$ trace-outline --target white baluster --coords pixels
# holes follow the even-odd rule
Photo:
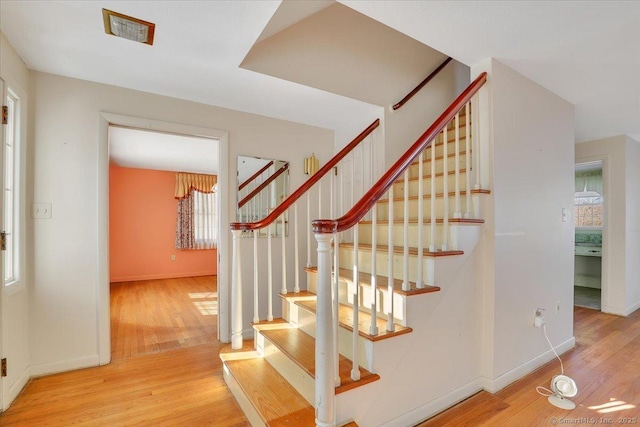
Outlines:
[[[267,242],[268,248],[267,252],[268,258],[268,293],[267,291],[268,299],[268,311],[267,320],[272,322],[273,318],[273,280],[272,247],[272,222],[267,228]]]
[[[473,113],[472,127],[473,131],[471,136],[473,149],[473,162],[475,173],[475,180],[474,189],[481,189],[480,163],[480,151],[479,142],[477,137],[475,137],[479,135],[479,118],[480,112],[478,106],[479,103],[478,100],[479,97],[477,93],[473,98],[475,103],[472,106],[472,115]]]
[[[423,251],[424,247],[423,242],[423,213],[424,207],[423,170],[423,162],[424,152],[421,152],[419,156],[419,162],[418,173],[419,177],[418,186],[418,231],[417,235],[418,243],[418,258],[417,279],[416,284],[417,288],[424,288],[423,271]]]
[[[334,348],[335,352],[334,381],[336,387],[340,385],[341,381],[339,373],[339,348],[338,344],[339,322],[339,259],[338,232],[333,237],[333,257],[334,257],[332,290],[333,314],[332,320],[333,330]]]
[[[331,277],[331,234],[322,234],[316,233],[315,237],[318,243],[318,274],[316,322],[315,374],[315,392],[316,426],[334,426],[335,410],[334,406],[335,384],[334,374],[335,356],[332,322],[332,310],[330,285]]]
[[[437,189],[436,182],[436,139],[434,138],[431,143],[430,149],[431,151],[430,174],[430,240],[429,251],[434,254],[437,251],[436,242],[436,193]]]
[[[311,228],[311,218],[310,195],[310,191],[307,191],[307,219],[306,226],[309,231],[307,242],[307,258],[306,267],[308,268],[312,266],[311,261],[311,243],[313,235]]]
[[[404,209],[403,216],[404,214],[403,229],[403,240],[404,245],[403,249],[403,278],[402,289],[406,291],[410,290],[409,275],[409,173],[407,168],[404,173]]]
[[[377,316],[377,208],[375,205],[371,210],[372,219],[371,230],[372,241],[371,256],[371,293],[372,297],[371,306],[371,321],[369,331],[369,335],[378,335]]]
[[[295,280],[294,293],[300,293],[300,280],[299,276],[300,271],[299,256],[299,246],[298,223],[298,215],[297,202],[293,204],[294,218],[294,256]]]
[[[255,323],[259,322],[259,277],[258,272],[259,268],[258,263],[259,263],[258,256],[258,230],[253,230],[253,244],[254,266],[254,311],[253,322]]]
[[[449,226],[448,217],[449,213],[448,182],[448,150],[447,129],[446,125],[443,131],[443,138],[444,142],[443,153],[444,162],[443,177],[443,203],[444,207],[443,212],[443,231],[442,250],[447,252],[448,248],[448,240]]]
[[[323,218],[322,211],[322,182],[321,178],[318,182],[318,218]]]
[[[352,380],[356,381],[360,379],[359,363],[358,358],[359,314],[359,290],[360,286],[359,273],[358,244],[359,230],[359,224],[357,224],[352,228],[354,229],[353,256],[353,282],[354,286],[353,301],[353,317],[352,352],[353,350],[352,359],[352,365],[351,376]]]
[[[241,230],[232,230],[232,282],[231,305],[232,318],[231,339],[232,349],[236,350],[242,348],[242,332],[243,328],[242,315],[242,287],[241,264],[240,244]]]
[[[387,331],[391,332],[395,331],[394,314],[394,286],[393,263],[393,257],[394,247],[393,238],[394,234],[393,227],[393,185],[389,188],[388,196],[389,204],[388,209],[388,264],[388,281],[389,307],[387,323],[386,327]]]
[[[466,163],[465,167],[466,173],[465,172],[466,184],[466,210],[464,216],[466,219],[471,218],[471,189],[472,191],[471,182],[471,156],[476,154],[472,152],[470,142],[470,102],[468,102],[465,107],[465,139]]]
[[[281,291],[282,295],[287,294],[287,278],[286,245],[286,232],[285,234],[286,226],[285,219],[286,215],[286,211],[282,214],[281,229],[281,236],[282,258],[282,286]],[[277,231],[277,224],[276,229]]]
[[[462,218],[462,212],[460,204],[460,169],[459,165],[460,149],[460,137],[459,133],[460,128],[459,123],[459,113],[460,112],[456,113],[454,125],[455,127],[455,201],[454,218]]]

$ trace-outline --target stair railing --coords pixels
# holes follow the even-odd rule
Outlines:
[[[462,221],[460,177],[460,113],[464,109],[465,119],[465,163],[466,203],[464,217],[471,218],[471,208],[470,157],[472,153],[469,139],[473,140],[473,152],[478,154],[477,141],[469,126],[472,100],[486,81],[488,74],[482,73],[470,84],[409,149],[367,192],[352,208],[338,219],[319,219],[312,222],[313,229],[318,245],[317,304],[316,330],[323,332],[316,335],[316,403],[317,425],[331,425],[334,409],[334,388],[328,386],[332,379],[332,371],[328,368],[337,356],[330,351],[335,339],[331,335],[331,271],[337,271],[338,266],[331,264],[330,243],[333,236],[353,228],[353,306],[353,332],[352,377],[354,381],[359,379],[358,341],[359,329],[358,319],[360,260],[358,248],[359,222],[371,211],[372,234],[378,222],[378,217],[384,210],[379,210],[378,205],[386,193],[388,206],[388,280],[389,302],[387,321],[387,331],[394,331],[394,278],[401,278],[403,291],[409,290],[411,278],[419,288],[434,284],[433,267],[425,275],[422,267],[424,247],[429,247],[428,256],[437,256],[449,252],[449,196],[449,180],[453,178],[455,204],[452,221]],[[418,195],[416,199],[418,207],[418,230],[422,230],[425,219],[429,221],[430,238],[426,246],[422,241],[422,231],[418,231],[418,262],[420,266],[414,278],[409,270],[409,187],[411,183],[410,170],[417,165]],[[394,186],[401,187],[404,193],[402,210],[403,222],[403,272],[394,274],[394,241],[393,224],[397,214],[394,205]],[[423,164],[426,150],[430,150],[430,218],[423,218],[423,206],[426,198],[423,192]],[[376,294],[376,272],[377,240],[372,235],[371,256],[372,295]],[[437,192],[436,179],[442,175],[442,187],[443,203],[441,220],[437,219]],[[377,317],[376,308],[372,303],[370,332],[375,330],[374,323]],[[474,162],[476,189],[480,187],[477,155]],[[444,224],[439,244],[437,240],[436,225],[440,220]],[[440,158],[444,169],[438,173],[436,163]],[[449,163],[452,159],[456,172],[449,173]],[[453,139],[449,139],[449,127],[453,127]],[[453,143],[453,156],[449,152],[449,143]],[[442,146],[442,153],[439,157],[436,151]],[[435,140],[441,135],[441,143]],[[474,101],[477,111],[477,97]]]
[[[275,203],[279,199],[278,195],[271,198],[276,200],[270,200],[271,192],[275,184],[277,178],[279,178],[282,174],[288,170],[290,164],[286,163],[282,166],[257,186],[238,202],[238,209],[239,217],[249,221],[253,220],[257,217],[264,217],[264,209],[270,210],[275,207]],[[244,206],[246,206],[244,215],[242,214]]]
[[[258,249],[258,235],[260,230],[266,231],[267,239],[267,321],[274,321],[273,308],[273,292],[274,280],[273,267],[277,261],[273,258],[279,255],[273,250],[272,243],[275,228],[280,223],[282,228],[281,239],[282,284],[281,294],[288,294],[286,248],[286,226],[290,210],[293,214],[294,260],[294,293],[300,292],[300,276],[301,264],[299,250],[299,228],[298,201],[303,195],[307,196],[306,205],[308,218],[315,214],[311,214],[311,189],[317,189],[318,205],[318,213],[321,217],[326,210],[322,202],[322,181],[329,180],[330,200],[328,213],[332,216],[337,205],[338,191],[334,170],[343,167],[344,160],[350,159],[352,165],[355,149],[366,140],[371,141],[370,135],[379,127],[380,121],[376,120],[286,198],[264,218],[253,222],[235,222],[230,224],[232,235],[232,272],[231,295],[231,341],[233,350],[242,348],[243,317],[242,312],[242,279],[241,256],[241,236],[243,232],[247,234],[253,232],[253,323],[266,319],[259,314],[259,296],[264,283],[260,283]],[[312,254],[310,249],[312,237],[311,223],[309,219],[305,230],[308,234],[309,256],[306,263],[308,267],[314,264],[310,258]],[[333,362],[337,378],[337,360]],[[332,313],[332,305],[328,311]],[[332,375],[332,385],[334,380]]]
[[[431,80],[453,59],[449,57],[442,63],[430,74],[422,81],[408,94],[400,101],[392,106],[393,110],[397,110],[410,100],[416,94]]]
[[[264,174],[274,165],[274,161],[270,161],[263,166],[242,183],[238,187],[238,199],[244,199],[269,177]],[[248,204],[243,204],[244,208],[238,207],[238,217],[243,221],[251,221],[264,214],[264,209],[268,207],[268,203],[264,203],[261,197],[253,196]]]

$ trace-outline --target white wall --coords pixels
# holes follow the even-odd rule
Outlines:
[[[489,125],[490,142],[487,152],[491,154],[493,166],[487,185],[492,192],[493,207],[486,216],[484,307],[484,347],[483,374],[488,380],[485,387],[491,391],[497,390],[530,371],[552,357],[541,330],[533,327],[534,313],[537,307],[545,308],[549,336],[555,345],[563,343],[565,347],[573,345],[573,223],[570,214],[566,222],[562,222],[562,209],[573,212],[574,176],[574,109],[572,105],[496,60],[490,59],[472,67],[471,75],[476,76],[482,71],[489,72],[486,102],[492,107],[491,123],[481,122],[481,126]],[[556,302],[560,303],[560,311],[555,313]]]
[[[626,242],[626,257],[627,261],[626,266],[627,290],[626,313],[627,315],[640,308],[640,259],[640,142],[626,136],[626,233],[627,237]]]
[[[629,262],[627,255],[627,220],[628,211],[627,204],[629,198],[627,185],[626,158],[626,140],[624,136],[614,137],[576,144],[575,149],[576,163],[599,160],[603,160],[604,211],[602,274],[602,311],[608,313],[626,315],[629,305],[627,299],[627,285],[628,281],[627,270]],[[639,221],[635,220],[636,228]]]
[[[28,332],[29,284],[31,276],[29,265],[25,261],[30,258],[32,249],[30,229],[32,221],[27,209],[30,204],[27,192],[29,176],[26,169],[27,158],[30,154],[27,137],[29,74],[27,67],[1,31],[0,34],[0,77],[4,82],[4,90],[11,89],[18,98],[20,111],[19,126],[20,161],[19,165],[19,188],[20,196],[18,221],[20,221],[19,246],[21,276],[19,282],[1,290],[0,319],[0,354],[7,359],[9,367],[7,377],[0,379],[2,386],[0,401],[0,409],[6,409],[21,390],[29,378],[28,367],[29,350],[28,341]],[[4,98],[0,104],[5,105]]]
[[[34,160],[28,165],[34,172],[33,197],[35,201],[52,203],[53,219],[34,222],[35,252],[32,261],[35,270],[30,314],[31,330],[31,362],[34,372],[43,373],[96,364],[98,351],[97,337],[98,257],[98,231],[99,195],[95,193],[98,186],[98,148],[100,111],[192,126],[211,128],[229,132],[228,158],[219,161],[229,163],[229,183],[236,182],[236,156],[240,154],[274,158],[290,161],[291,187],[295,188],[306,178],[302,172],[302,159],[313,151],[324,161],[332,153],[333,139],[332,131],[201,104],[32,71],[31,98],[33,104],[31,141],[35,151]],[[244,317],[247,328],[251,319],[251,282],[245,282]],[[230,218],[234,218],[236,195],[230,190],[226,206]],[[243,253],[248,257],[251,252],[248,240]],[[277,263],[274,267],[278,277],[280,270]]]
[[[385,134],[385,156],[386,166],[389,167],[399,159],[416,140],[440,115],[451,104],[458,94],[468,86],[470,82],[469,68],[453,60],[440,73],[400,109],[393,111],[390,107],[385,110],[384,124]]]

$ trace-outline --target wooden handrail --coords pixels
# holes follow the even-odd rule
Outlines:
[[[414,161],[432,142],[442,130],[467,103],[483,85],[487,78],[487,73],[483,72],[473,81],[439,117],[417,140],[410,148],[371,188],[344,216],[334,220],[320,219],[312,221],[313,233],[330,234],[344,231],[352,227],[365,216],[368,211],[378,202],[394,183]]]
[[[315,184],[337,165],[340,161],[374,130],[379,126],[381,120],[377,119],[371,124],[353,140],[339,152],[306,181],[296,190],[292,193],[266,217],[259,221],[248,223],[243,223],[235,222],[230,224],[231,230],[254,230],[264,228],[272,223],[290,207]]]
[[[255,173],[245,181],[241,184],[239,185],[238,190],[241,190],[246,186],[252,181],[255,179],[272,165],[273,165],[274,161],[272,160]]]
[[[428,76],[420,83],[408,94],[400,101],[393,106],[393,110],[397,110],[403,106],[407,102],[428,83],[432,79],[453,59],[449,57],[441,64]]]
[[[238,203],[238,208],[242,207],[252,199],[253,197],[259,193],[288,169],[289,165],[288,162],[276,171],[244,198]]]

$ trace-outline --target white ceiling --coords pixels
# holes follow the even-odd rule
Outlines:
[[[410,36],[435,49],[440,51],[469,66],[489,57],[497,59],[565,99],[576,106],[576,138],[579,142],[617,135],[626,134],[640,142],[640,1],[394,1],[373,1],[343,0],[344,4]]]
[[[217,175],[219,170],[218,139],[186,136],[113,126],[109,126],[108,138],[110,162],[123,167],[209,174]]]
[[[150,92],[333,129],[343,134],[355,134],[380,114],[380,107],[239,68],[240,64],[279,6],[280,1],[35,1],[2,0],[0,4],[0,28],[31,69]],[[580,141],[621,134],[640,139],[640,2],[591,1],[587,2],[383,1],[344,0],[344,4],[410,36],[470,66],[487,57],[494,57],[576,105],[576,138]],[[103,7],[156,23],[155,44],[151,47],[104,34],[101,11]],[[318,11],[328,3],[322,1],[317,4]]]

